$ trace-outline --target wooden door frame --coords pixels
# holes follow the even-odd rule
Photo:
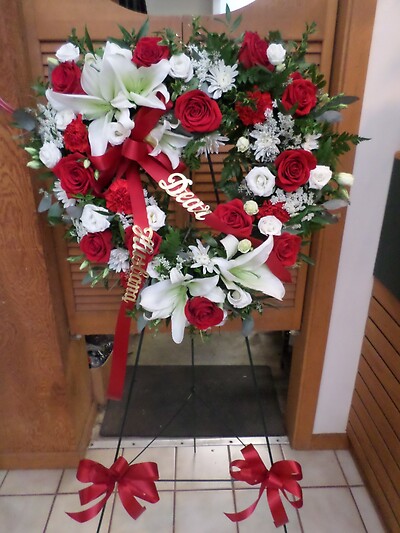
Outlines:
[[[347,444],[345,435],[331,435],[323,436],[313,435],[313,426],[317,404],[336,280],[344,222],[344,216],[340,223],[334,227],[327,228],[313,239],[311,254],[317,264],[308,270],[308,276],[301,331],[295,342],[288,396],[287,425],[290,441],[293,447],[305,449],[313,447],[341,447]],[[338,13],[330,87],[332,93],[342,92],[359,96],[361,100],[345,112],[345,117],[340,127],[349,131],[358,131],[368,60],[376,4],[377,0],[338,0]],[[349,171],[353,166],[354,152],[343,160],[343,168]],[[29,0],[20,1],[25,10],[29,8]],[[59,302],[58,291],[52,295],[55,304]],[[33,27],[26,31],[34,31]]]
[[[345,218],[344,214],[337,225],[326,228],[313,239],[311,255],[315,262],[315,266],[308,269],[308,275],[303,313],[302,329],[294,342],[291,373],[289,385],[286,422],[290,441],[293,448],[301,449],[320,448],[348,448],[347,434],[313,434],[313,428],[318,399],[336,282]],[[356,95],[361,99],[345,111],[343,120],[340,124],[339,131],[344,130],[358,132],[366,77],[377,0],[339,0],[330,89],[333,94],[343,92],[349,95]],[[355,150],[353,150],[341,160],[342,170],[351,171],[354,162]]]

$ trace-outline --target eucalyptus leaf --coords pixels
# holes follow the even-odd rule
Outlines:
[[[38,212],[41,213],[49,210],[51,206],[52,198],[52,196],[47,193],[45,193],[40,202],[38,208]]]
[[[333,110],[328,110],[321,114],[316,120],[319,122],[337,123],[341,121],[342,119],[342,115],[339,111]]]
[[[82,285],[86,285],[91,283],[93,279],[91,272],[88,272],[84,277],[82,281],[81,282]]]
[[[252,332],[254,328],[254,320],[252,316],[249,316],[245,318],[242,323],[242,328],[241,333],[244,337],[248,337]]]
[[[334,210],[349,206],[349,202],[343,199],[333,199],[326,201],[323,205],[326,209],[330,210]]]
[[[23,129],[27,131],[33,131],[36,127],[37,123],[36,118],[29,113],[23,109],[16,109],[12,114],[14,122],[18,128]]]
[[[144,329],[147,326],[148,322],[144,317],[145,316],[141,313],[138,313],[136,316],[137,325],[137,329],[140,334]]]
[[[53,218],[60,218],[62,214],[62,209],[59,203],[60,202],[54,202],[56,203],[52,204],[48,211],[48,217]]]

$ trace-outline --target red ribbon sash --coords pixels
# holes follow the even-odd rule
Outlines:
[[[135,118],[135,125],[130,138],[126,139],[122,146],[109,149],[103,156],[91,158],[92,162],[101,172],[98,182],[99,188],[108,186],[113,176],[120,177],[125,176],[127,180],[135,224],[143,230],[149,227],[145,201],[140,175],[141,167],[157,184],[162,180],[167,181],[171,174],[182,172],[184,165],[180,164],[177,169],[172,169],[171,163],[165,154],[161,153],[157,157],[150,156],[152,148],[144,139],[155,126],[166,110],[154,109],[142,107],[138,112]],[[119,313],[115,333],[112,365],[107,397],[115,399],[121,399],[125,380],[127,353],[130,329],[130,319],[127,315],[127,311],[132,310],[135,304],[134,300],[128,303],[123,301]],[[211,228],[226,234],[232,234],[238,238],[246,238],[240,230],[234,230],[218,218],[213,212],[204,217],[205,223]],[[291,276],[272,252],[267,262],[269,268],[281,281],[291,281]],[[253,244],[257,246],[262,242],[253,238]],[[151,260],[152,256],[148,254],[147,263]],[[132,263],[136,260],[132,256]],[[143,275],[142,284],[145,280]]]
[[[92,482],[91,486],[83,488],[79,492],[81,506],[92,502],[103,495],[101,500],[88,509],[78,512],[66,514],[78,522],[83,523],[95,517],[103,508],[117,485],[118,494],[125,509],[133,519],[136,519],[147,509],[138,503],[136,497],[151,503],[159,502],[159,496],[154,482],[159,479],[157,463],[149,462],[129,465],[124,457],[119,457],[111,467],[107,468],[97,462],[87,459],[80,461],[76,478],[83,483]]]
[[[234,522],[240,522],[251,516],[258,504],[264,491],[266,491],[266,496],[271,512],[275,526],[280,527],[288,522],[288,518],[282,502],[279,490],[294,508],[301,508],[303,504],[302,490],[297,481],[302,479],[302,472],[300,464],[295,461],[285,460],[274,463],[269,470],[266,468],[254,446],[250,444],[241,450],[244,460],[236,460],[231,463],[230,471],[232,478],[239,481],[243,481],[251,485],[256,485],[260,484],[259,494],[255,502],[247,508],[240,512],[234,513],[225,513],[228,518]],[[289,495],[292,495],[293,499],[289,499]]]

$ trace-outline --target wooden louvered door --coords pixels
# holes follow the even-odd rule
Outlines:
[[[94,41],[102,42],[109,36],[118,34],[117,24],[138,28],[145,20],[146,16],[122,8],[109,0],[70,0],[66,2],[48,2],[44,0],[27,0],[24,5],[29,43],[29,49],[34,76],[47,76],[47,60],[64,41],[72,27],[76,27],[78,34],[82,34],[86,23]],[[249,29],[265,34],[270,30],[281,29],[284,39],[299,40],[304,29],[305,21],[316,21],[318,30],[312,37],[309,52],[310,60],[319,63],[324,74],[329,78],[337,5],[336,0],[259,1],[241,10],[244,19],[240,30]],[[94,288],[81,284],[84,274],[77,264],[66,262],[66,256],[79,254],[77,245],[67,244],[62,237],[62,231],[56,230],[55,243],[71,334],[109,334],[113,333],[122,292],[117,286],[109,291],[99,286]],[[307,270],[304,264],[300,269],[293,269],[293,282],[286,287],[286,295],[284,301],[276,307],[270,308],[261,316],[256,318],[256,328],[263,331],[300,329]],[[190,27],[190,17],[150,17],[150,32],[169,26],[186,40]],[[214,196],[207,162],[194,175],[194,190],[206,201],[212,204]],[[212,17],[203,19],[205,27],[221,32],[221,26]],[[222,167],[222,154],[214,156],[217,179]],[[175,216],[181,220],[185,216],[178,206]],[[232,323],[230,327],[240,327],[239,323]]]

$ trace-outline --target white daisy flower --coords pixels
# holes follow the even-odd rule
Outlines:
[[[219,154],[219,147],[225,145],[225,142],[229,141],[229,138],[221,135],[217,132],[214,132],[202,138],[205,144],[199,148],[197,152],[197,156],[204,154],[210,154],[214,153]]]
[[[73,198],[69,198],[64,190],[61,185],[61,183],[58,179],[54,184],[53,188],[53,192],[58,200],[63,204],[64,208],[67,208],[75,206],[77,200]]]
[[[109,268],[114,271],[118,273],[123,272],[127,272],[129,269],[129,254],[127,250],[119,247],[111,250],[110,257],[108,264]]]
[[[220,60],[210,67],[208,73],[205,78],[205,81],[209,83],[208,91],[214,99],[221,98],[222,94],[234,88],[235,77],[238,75],[237,69],[237,65],[226,65],[223,60]]]

